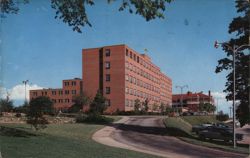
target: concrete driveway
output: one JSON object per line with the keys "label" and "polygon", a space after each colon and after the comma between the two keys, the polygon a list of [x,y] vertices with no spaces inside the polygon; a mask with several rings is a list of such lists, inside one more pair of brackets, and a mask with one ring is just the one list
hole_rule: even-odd
{"label": "concrete driveway", "polygon": [[216,158],[220,157],[235,158],[246,157],[246,155],[223,151],[195,145],[184,142],[174,137],[163,135],[167,132],[163,122],[162,117],[143,117],[139,116],[137,117],[126,117],[121,120],[117,125],[113,126],[109,126],[104,128],[93,135],[93,139],[100,143],[105,144],[111,146],[142,152],[159,156],[173,158]]}

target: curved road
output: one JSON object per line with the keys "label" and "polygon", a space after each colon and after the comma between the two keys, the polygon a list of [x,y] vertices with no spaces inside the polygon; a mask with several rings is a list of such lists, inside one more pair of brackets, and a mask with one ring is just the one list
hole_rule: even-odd
{"label": "curved road", "polygon": [[219,158],[217,157],[238,158],[245,157],[248,155],[236,154],[238,153],[227,152],[219,150],[190,144],[182,141],[174,137],[170,136],[164,136],[164,133],[166,133],[166,129],[164,125],[161,117],[129,117],[126,121],[115,126],[115,130],[112,132],[111,137],[115,140],[123,144],[136,148],[153,152],[154,153],[158,153],[167,157],[182,158]]}

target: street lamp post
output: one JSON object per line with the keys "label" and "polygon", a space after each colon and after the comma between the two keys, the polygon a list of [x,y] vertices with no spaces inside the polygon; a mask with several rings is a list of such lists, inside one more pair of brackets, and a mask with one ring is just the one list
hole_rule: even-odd
{"label": "street lamp post", "polygon": [[183,90],[184,88],[188,88],[188,85],[185,85],[181,86],[177,85],[176,88],[180,88],[181,90],[181,110],[183,107]]}
{"label": "street lamp post", "polygon": [[227,43],[220,43],[217,41],[215,41],[214,47],[217,48],[221,45],[222,46],[226,47],[231,51],[233,52],[233,79],[233,106],[232,104],[233,112],[233,145],[235,149],[236,147],[236,135],[235,131],[236,127],[235,126],[236,118],[235,114],[236,116],[235,100],[235,56],[238,51],[239,50],[243,47],[250,47],[250,44],[248,44],[237,46],[235,45],[231,46]]}
{"label": "street lamp post", "polygon": [[26,88],[27,83],[28,85],[29,80],[24,80],[23,83],[25,86],[25,103],[27,103]]}

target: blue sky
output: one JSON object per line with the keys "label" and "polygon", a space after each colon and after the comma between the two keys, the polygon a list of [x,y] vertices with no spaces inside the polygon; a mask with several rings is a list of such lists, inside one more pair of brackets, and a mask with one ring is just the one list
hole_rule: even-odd
{"label": "blue sky", "polygon": [[[154,63],[160,67],[162,71],[172,78],[173,82],[173,93],[177,93],[181,90],[175,88],[175,85],[182,85],[186,84],[189,86],[188,90],[196,92],[202,91],[206,93],[210,90],[219,96],[223,96],[222,92],[226,81],[225,78],[226,73],[218,74],[214,73],[217,61],[225,56],[221,49],[214,49],[213,44],[216,39],[220,41],[226,41],[234,36],[228,34],[228,26],[234,17],[238,16],[236,12],[234,1],[226,0],[177,0],[168,5],[165,13],[165,19],[158,19],[148,22],[138,15],[130,15],[128,11],[118,12],[120,2],[115,2],[109,5],[104,1],[96,1],[96,5],[86,8],[92,27],[84,27],[82,35],[72,31],[72,29],[60,20],[54,18],[55,14],[55,10],[51,9],[50,1],[46,1],[32,0],[28,5],[20,5],[20,12],[16,15],[9,15],[1,21],[1,45],[0,49],[3,60],[3,71],[2,75],[3,83],[3,87],[10,90],[14,87],[20,85],[23,80],[29,79],[31,84],[42,87],[61,87],[61,80],[76,77],[81,77],[82,72],[81,61],[81,48],[98,47],[106,45],[125,44],[137,51],[143,53],[146,48]],[[229,104],[220,98],[222,104],[220,108],[227,112]]]}

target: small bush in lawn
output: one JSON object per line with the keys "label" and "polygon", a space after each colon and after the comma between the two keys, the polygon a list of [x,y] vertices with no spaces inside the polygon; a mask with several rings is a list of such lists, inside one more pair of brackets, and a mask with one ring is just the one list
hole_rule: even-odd
{"label": "small bush in lawn", "polygon": [[21,117],[21,113],[17,113],[16,112],[15,117]]}
{"label": "small bush in lawn", "polygon": [[87,116],[85,115],[77,117],[76,120],[77,123],[83,123],[98,124],[108,124],[113,122],[115,120],[112,118],[107,117],[100,115],[90,114]]}
{"label": "small bush in lawn", "polygon": [[76,121],[77,123],[81,123],[84,122],[87,117],[88,116],[84,114],[80,114],[76,116]]}
{"label": "small bush in lawn", "polygon": [[216,115],[216,119],[220,121],[225,121],[229,119],[229,118],[228,114],[224,114],[223,111],[221,111],[217,114],[219,115]]}

